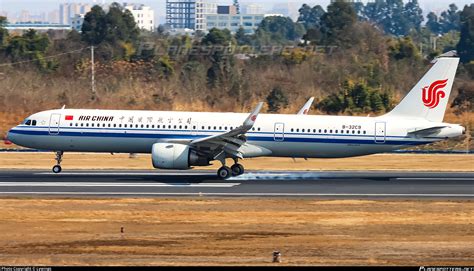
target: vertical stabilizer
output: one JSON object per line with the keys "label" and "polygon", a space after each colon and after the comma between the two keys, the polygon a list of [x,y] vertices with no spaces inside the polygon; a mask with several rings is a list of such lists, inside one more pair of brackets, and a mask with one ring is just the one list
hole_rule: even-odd
{"label": "vertical stabilizer", "polygon": [[442,122],[444,117],[459,62],[459,58],[455,57],[439,57],[431,68],[407,95],[393,110],[386,115],[390,117],[404,117],[423,118],[430,121],[437,122]]}

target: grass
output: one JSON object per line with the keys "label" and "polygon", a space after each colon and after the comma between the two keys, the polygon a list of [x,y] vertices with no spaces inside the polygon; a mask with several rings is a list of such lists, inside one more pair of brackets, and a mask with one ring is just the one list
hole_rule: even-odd
{"label": "grass", "polygon": [[280,199],[245,199],[198,198],[180,199],[129,198],[119,199],[3,198],[0,202],[0,216],[2,220],[0,235],[0,264],[5,265],[271,265],[272,251],[279,250],[282,254],[282,265],[450,265],[466,266],[472,264],[474,245],[474,201],[354,200]]}

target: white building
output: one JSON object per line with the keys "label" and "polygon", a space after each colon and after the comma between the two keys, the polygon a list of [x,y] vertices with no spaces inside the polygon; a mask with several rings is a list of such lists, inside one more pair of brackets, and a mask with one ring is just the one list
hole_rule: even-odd
{"label": "white building", "polygon": [[217,3],[212,2],[204,0],[196,0],[195,29],[197,31],[206,31],[207,27],[207,16],[210,15],[216,15],[217,13],[217,7],[218,7]]}
{"label": "white building", "polygon": [[130,4],[124,3],[124,8],[130,11],[132,14],[138,27],[139,28],[145,30],[151,31],[153,32],[155,28],[154,10],[150,7],[142,4]]}
{"label": "white building", "polygon": [[244,14],[250,15],[254,15],[263,14],[264,12],[264,8],[262,5],[258,4],[247,4],[244,8]]}
{"label": "white building", "polygon": [[168,25],[173,29],[189,29],[202,31],[206,31],[206,21],[207,15],[212,15],[217,13],[218,6],[215,0],[166,0],[166,20]]}
{"label": "white building", "polygon": [[71,25],[72,19],[77,14],[84,14],[88,13],[91,9],[91,5],[87,4],[77,3],[62,3],[64,4],[60,4],[59,11],[59,23],[62,24],[67,24]]}
{"label": "white building", "polygon": [[264,14],[255,14],[251,15],[245,14],[239,14],[235,15],[229,14],[221,14],[217,15],[207,15],[207,25],[206,30],[208,31],[214,28],[223,29],[227,29],[234,33],[238,31],[241,26],[244,29],[245,33],[250,34],[254,33],[264,18]]}
{"label": "white building", "polygon": [[82,31],[82,26],[84,22],[85,14],[76,14],[71,20],[71,24],[70,24],[72,29],[77,31],[80,32]]}

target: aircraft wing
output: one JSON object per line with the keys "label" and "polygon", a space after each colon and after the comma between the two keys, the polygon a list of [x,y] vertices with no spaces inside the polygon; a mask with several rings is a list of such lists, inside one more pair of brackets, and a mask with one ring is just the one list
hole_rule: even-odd
{"label": "aircraft wing", "polygon": [[264,103],[259,103],[256,107],[243,123],[242,125],[230,131],[220,134],[194,140],[188,144],[192,146],[202,153],[212,154],[213,158],[216,158],[220,156],[236,158],[243,158],[243,156],[239,149],[241,147],[246,143],[246,139],[245,135],[248,131],[252,129],[254,125],[258,115]]}
{"label": "aircraft wing", "polygon": [[442,131],[440,130],[449,126],[432,126],[434,127],[422,128],[416,128],[410,131],[408,131],[408,134],[409,136],[422,137],[437,133],[437,132]]}
{"label": "aircraft wing", "polygon": [[297,114],[298,115],[306,115],[308,114],[314,100],[314,97],[311,97],[305,104]]}

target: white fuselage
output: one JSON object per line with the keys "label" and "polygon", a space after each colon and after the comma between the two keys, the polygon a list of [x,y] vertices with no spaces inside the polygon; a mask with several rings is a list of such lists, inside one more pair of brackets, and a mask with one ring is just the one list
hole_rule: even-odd
{"label": "white fuselage", "polygon": [[[248,114],[230,113],[179,112],[151,111],[98,110],[61,109],[40,112],[29,117],[30,125],[23,123],[10,130],[8,138],[16,144],[35,149],[71,152],[151,153],[153,144],[173,140],[194,140],[229,131],[241,125]],[[328,116],[267,114],[260,114],[254,126],[246,135],[248,144],[258,146],[270,151],[265,153],[243,152],[244,157],[269,156],[284,157],[319,158],[332,158],[358,156],[390,151],[434,142],[461,135],[464,128],[456,124],[434,123],[421,118],[367,117]],[[446,126],[435,134],[423,137],[410,135],[410,131],[419,130],[435,126]]]}

